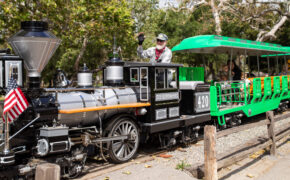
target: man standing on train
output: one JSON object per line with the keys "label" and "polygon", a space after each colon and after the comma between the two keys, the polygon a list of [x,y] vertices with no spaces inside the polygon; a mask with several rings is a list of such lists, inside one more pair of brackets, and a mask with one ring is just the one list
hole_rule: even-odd
{"label": "man standing on train", "polygon": [[165,34],[161,33],[157,36],[156,41],[156,45],[155,47],[151,47],[144,51],[142,45],[145,39],[145,37],[144,33],[139,33],[138,38],[138,44],[137,53],[139,57],[144,58],[149,58],[151,63],[155,62],[160,63],[169,63],[171,62],[172,54],[171,50],[167,47],[166,46],[168,39],[168,38]]}

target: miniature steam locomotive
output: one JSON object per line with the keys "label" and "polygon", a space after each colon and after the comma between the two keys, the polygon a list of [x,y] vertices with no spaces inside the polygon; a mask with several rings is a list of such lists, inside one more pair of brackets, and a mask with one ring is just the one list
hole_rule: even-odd
{"label": "miniature steam locomotive", "polygon": [[[158,137],[162,147],[173,145],[178,141],[185,142],[190,142],[197,139],[201,124],[211,120],[210,111],[210,86],[201,81],[179,82],[179,70],[180,64],[174,64],[135,62],[125,62],[117,57],[109,59],[103,68],[103,87],[93,87],[92,74],[85,65],[78,74],[77,87],[65,87],[44,88],[40,87],[42,71],[60,44],[60,40],[48,31],[48,26],[46,22],[36,21],[26,21],[21,23],[21,30],[8,40],[16,55],[9,54],[9,52],[3,52],[0,56],[0,85],[3,90],[7,87],[7,82],[11,76],[16,79],[19,86],[23,86],[23,79],[27,79],[26,87],[21,87],[29,103],[29,107],[19,118],[9,125],[9,140],[2,138],[0,142],[0,178],[18,175],[23,177],[32,173],[37,165],[44,162],[50,162],[60,164],[62,175],[70,178],[78,176],[83,170],[87,157],[99,155],[104,158],[109,157],[113,162],[120,163],[130,160],[136,155],[140,142],[145,142],[151,137]],[[23,76],[23,63],[26,70],[27,78]],[[5,147],[9,143],[9,148]]]}

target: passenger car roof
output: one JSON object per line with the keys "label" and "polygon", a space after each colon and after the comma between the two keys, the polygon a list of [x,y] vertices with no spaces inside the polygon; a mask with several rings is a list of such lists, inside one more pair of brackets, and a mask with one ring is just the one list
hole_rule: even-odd
{"label": "passenger car roof", "polygon": [[196,53],[219,54],[224,53],[229,54],[233,51],[233,54],[237,54],[241,55],[246,53],[248,55],[258,55],[273,54],[277,54],[290,53],[290,49],[288,47],[284,47],[278,44],[274,44],[270,43],[254,41],[243,39],[229,37],[214,35],[199,35],[201,36],[196,36],[184,39],[181,43],[173,47],[172,51],[186,51]]}

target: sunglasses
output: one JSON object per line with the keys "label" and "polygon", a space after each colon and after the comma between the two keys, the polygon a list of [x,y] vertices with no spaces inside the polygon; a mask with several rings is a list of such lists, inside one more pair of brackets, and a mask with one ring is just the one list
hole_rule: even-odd
{"label": "sunglasses", "polygon": [[164,42],[164,40],[157,39],[157,42]]}

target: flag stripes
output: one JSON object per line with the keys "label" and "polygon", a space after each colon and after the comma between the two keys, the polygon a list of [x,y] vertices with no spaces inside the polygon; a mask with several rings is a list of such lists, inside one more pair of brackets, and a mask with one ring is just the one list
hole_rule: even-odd
{"label": "flag stripes", "polygon": [[28,102],[20,88],[17,85],[16,80],[15,80],[12,78],[11,77],[8,83],[7,92],[8,92],[5,97],[3,113],[4,117],[3,120],[5,120],[5,115],[6,113],[9,122],[13,121],[14,120],[19,117],[19,116],[28,106]]}

